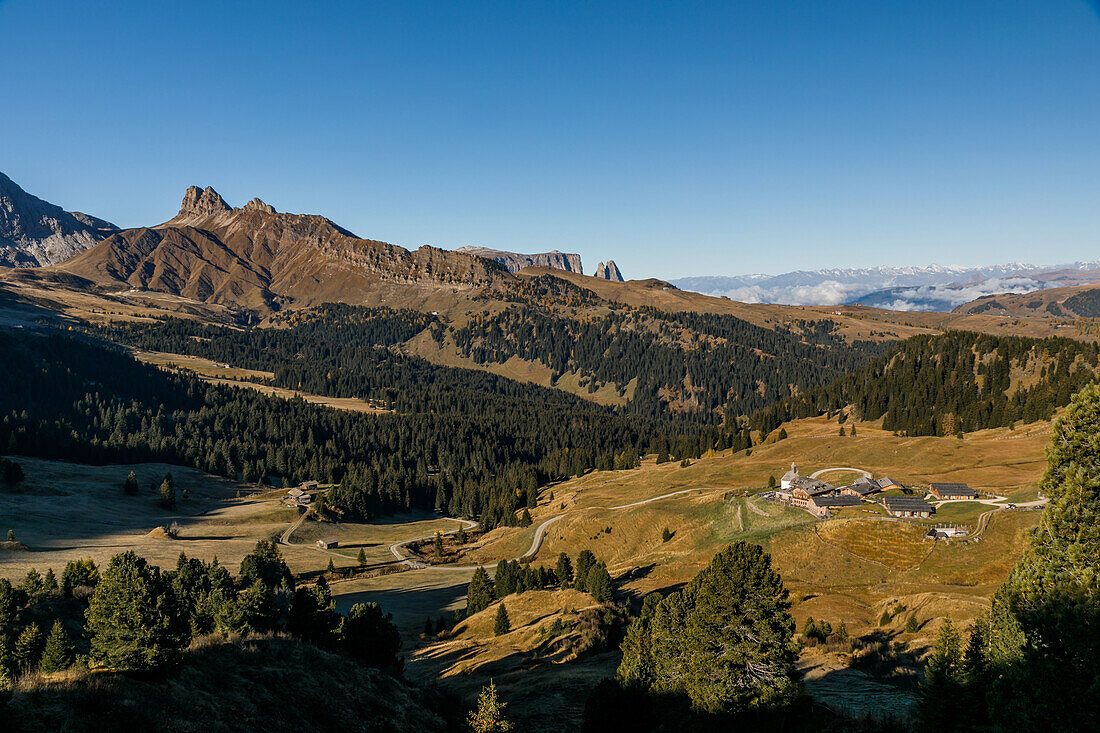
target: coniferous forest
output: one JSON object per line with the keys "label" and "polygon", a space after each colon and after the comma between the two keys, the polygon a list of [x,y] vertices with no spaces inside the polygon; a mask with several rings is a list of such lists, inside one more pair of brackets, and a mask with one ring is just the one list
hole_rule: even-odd
{"label": "coniferous forest", "polygon": [[752,415],[751,426],[767,434],[786,421],[839,411],[852,406],[857,416],[865,420],[883,419],[883,428],[907,435],[952,435],[983,429],[1050,419],[1057,408],[1067,405],[1072,395],[1095,378],[1100,360],[1100,347],[1095,343],[1062,338],[1036,339],[956,331],[934,336],[918,336],[902,342],[895,352],[831,384],[783,400]]}

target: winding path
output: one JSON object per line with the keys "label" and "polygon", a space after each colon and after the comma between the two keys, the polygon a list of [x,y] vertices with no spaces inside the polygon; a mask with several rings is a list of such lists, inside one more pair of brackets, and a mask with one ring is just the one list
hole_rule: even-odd
{"label": "winding path", "polygon": [[811,474],[810,478],[816,479],[826,473],[838,471],[845,471],[857,473],[868,479],[872,479],[872,472],[852,467],[831,467],[819,470]]}

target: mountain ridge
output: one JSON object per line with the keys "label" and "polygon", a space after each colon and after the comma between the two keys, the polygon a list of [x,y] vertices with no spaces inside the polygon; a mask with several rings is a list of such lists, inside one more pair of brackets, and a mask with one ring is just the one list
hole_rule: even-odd
{"label": "mountain ridge", "polygon": [[91,247],[118,229],[114,224],[81,212],[70,212],[27,192],[6,175],[0,171],[0,266],[15,267],[37,267],[59,263]]}

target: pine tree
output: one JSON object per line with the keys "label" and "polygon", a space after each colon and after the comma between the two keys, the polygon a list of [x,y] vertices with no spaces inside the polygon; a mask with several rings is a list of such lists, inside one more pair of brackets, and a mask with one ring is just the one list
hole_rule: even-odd
{"label": "pine tree", "polygon": [[925,677],[920,689],[918,715],[924,730],[941,730],[953,728],[959,714],[957,707],[961,700],[961,669],[962,659],[961,642],[958,632],[950,618],[946,618],[940,627],[934,649],[925,666]]}
{"label": "pine tree", "polygon": [[364,549],[360,547],[357,557],[357,562],[360,567],[366,567],[367,561]]}
{"label": "pine tree", "polygon": [[73,663],[73,649],[69,638],[59,620],[54,622],[53,626],[46,640],[40,663],[40,672],[45,673],[58,672],[69,668]]}
{"label": "pine tree", "polygon": [[500,602],[494,623],[494,636],[501,636],[511,631],[511,624],[504,602]]}
{"label": "pine tree", "polygon": [[526,507],[522,513],[520,519],[520,527],[528,527],[532,525],[533,521],[529,511]]}
{"label": "pine tree", "polygon": [[505,709],[507,704],[499,700],[494,683],[490,682],[488,686],[482,688],[478,698],[478,703],[476,711],[471,712],[468,718],[468,723],[473,733],[506,733],[513,729],[513,725],[505,717]]}
{"label": "pine tree", "polygon": [[573,577],[573,572],[572,563],[569,557],[565,552],[561,552],[557,559],[554,574],[557,581],[561,588],[566,588],[572,583]]}
{"label": "pine tree", "polygon": [[581,551],[578,555],[576,564],[575,575],[575,586],[577,590],[586,591],[588,575],[589,571],[596,562],[596,558],[591,551],[586,549]]}
{"label": "pine tree", "polygon": [[444,549],[442,534],[443,533],[437,532],[434,537],[433,548],[433,557],[438,560],[443,560]]}
{"label": "pine tree", "polygon": [[599,562],[590,569],[586,583],[586,589],[596,600],[602,603],[610,602],[612,595],[612,582],[610,576],[604,563]]}
{"label": "pine tree", "polygon": [[42,652],[44,640],[41,630],[37,623],[33,622],[26,626],[16,640],[14,652],[14,658],[17,668],[23,672],[31,672],[37,669]]}
{"label": "pine tree", "polygon": [[7,533],[7,542],[16,542],[16,536],[13,529],[9,529]]}
{"label": "pine tree", "polygon": [[469,585],[467,596],[466,618],[486,609],[493,601],[493,585],[484,567],[478,567],[473,576]]}
{"label": "pine tree", "polygon": [[165,476],[158,490],[159,496],[159,500],[161,507],[167,510],[173,509],[176,504],[176,493],[174,483],[170,473]]}
{"label": "pine tree", "polygon": [[1064,414],[1053,425],[1051,442],[1047,450],[1048,466],[1039,488],[1049,501],[1040,518],[1038,527],[1029,533],[1029,547],[994,598],[989,639],[989,667],[997,673],[990,702],[994,725],[1025,730],[1079,730],[1093,727],[1100,718],[1100,702],[1095,694],[1100,653],[1100,572],[1100,407],[1100,384],[1093,383],[1074,396]]}
{"label": "pine tree", "polygon": [[662,533],[662,537],[661,538],[663,543],[670,541],[673,537],[674,533],[667,527],[665,527]]}
{"label": "pine tree", "polygon": [[139,492],[139,483],[135,471],[130,471],[125,480],[123,486],[123,490],[126,495],[137,495]]}
{"label": "pine tree", "polygon": [[919,626],[915,615],[910,615],[907,620],[905,627],[905,633],[912,634],[916,634],[919,630]]}
{"label": "pine tree", "polygon": [[90,658],[93,662],[116,669],[133,670],[152,669],[172,660],[186,643],[186,632],[172,612],[175,604],[170,587],[157,569],[131,551],[113,557],[104,570],[86,611],[87,631],[90,636]]}
{"label": "pine tree", "polygon": [[771,558],[758,546],[739,541],[722,550],[682,591],[671,593],[657,605],[652,622],[652,654],[655,666],[653,690],[689,696],[694,708],[711,713],[730,712],[780,704],[796,695],[797,688],[793,666],[798,647],[794,639],[794,622],[790,615],[790,599],[778,573],[771,568]]}
{"label": "pine tree", "polygon": [[55,574],[52,568],[48,568],[47,572],[43,580],[43,590],[50,591],[59,590],[59,585]]}
{"label": "pine tree", "polygon": [[8,641],[6,634],[0,633],[0,710],[3,706],[3,699],[2,695],[9,690],[16,676],[17,671],[14,653]]}

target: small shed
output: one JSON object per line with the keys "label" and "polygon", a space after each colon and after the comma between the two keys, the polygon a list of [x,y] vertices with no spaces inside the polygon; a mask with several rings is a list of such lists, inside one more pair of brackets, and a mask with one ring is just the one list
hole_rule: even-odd
{"label": "small shed", "polygon": [[332,549],[338,547],[339,543],[338,539],[334,537],[329,537],[331,538],[320,539],[316,541],[317,546],[322,549]]}
{"label": "small shed", "polygon": [[977,492],[964,483],[942,483],[934,482],[930,484],[931,492],[941,500],[975,500],[977,497]]}
{"label": "small shed", "polygon": [[888,496],[882,501],[889,515],[897,517],[930,517],[934,510],[932,506],[922,499],[916,497],[904,496],[900,497],[894,496]]}

